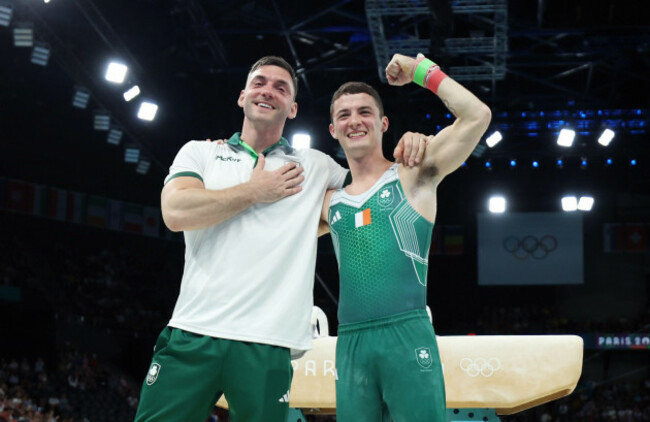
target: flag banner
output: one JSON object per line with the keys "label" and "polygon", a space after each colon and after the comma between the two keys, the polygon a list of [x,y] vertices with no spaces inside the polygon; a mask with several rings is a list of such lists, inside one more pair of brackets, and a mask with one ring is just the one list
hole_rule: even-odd
{"label": "flag banner", "polygon": [[48,203],[48,187],[40,185],[34,185],[34,198],[32,212],[35,215],[41,217],[47,217]]}
{"label": "flag banner", "polygon": [[67,196],[68,194],[66,190],[55,188],[49,188],[47,198],[48,198],[47,213],[47,217],[61,221],[66,220],[67,212]]}
{"label": "flag banner", "polygon": [[603,251],[607,253],[646,253],[650,252],[649,245],[647,237],[650,230],[650,224],[644,223],[605,223],[603,227]]}
{"label": "flag banner", "polygon": [[66,221],[81,224],[86,224],[86,218],[87,196],[85,193],[73,192],[67,191],[67,206]]}
{"label": "flag banner", "polygon": [[432,235],[432,239],[430,249],[430,255],[443,255],[443,245],[442,234],[444,226],[440,225],[434,225],[434,227]]}
{"label": "flag banner", "polygon": [[124,226],[124,203],[118,200],[108,199],[107,207],[108,206],[107,224],[106,226],[108,229],[122,231]]}
{"label": "flag banner", "polygon": [[136,233],[142,233],[143,217],[143,206],[135,204],[129,203],[124,203],[124,222],[123,229],[126,231]]}
{"label": "flag banner", "polygon": [[463,226],[444,226],[443,231],[444,235],[444,244],[443,249],[445,255],[460,255],[464,253],[464,243]]}
{"label": "flag banner", "polygon": [[478,285],[538,285],[583,284],[583,249],[582,216],[578,213],[508,213],[502,214],[480,213],[478,217]]}
{"label": "flag banner", "polygon": [[[141,205],[84,193],[74,192],[61,189],[8,178],[0,177],[0,208],[8,211],[28,214],[40,217],[120,231],[177,241],[183,241],[183,233],[174,233],[170,231],[162,224],[161,208]],[[369,209],[366,218],[369,218]]]}
{"label": "flag banner", "polygon": [[0,209],[5,209],[6,197],[6,193],[7,179],[3,177],[0,177]]}
{"label": "flag banner", "polygon": [[87,209],[86,224],[91,225],[97,227],[103,228],[107,226],[108,214],[108,201],[106,198],[92,195],[89,195],[87,201]]}
{"label": "flag banner", "polygon": [[142,232],[142,234],[152,237],[159,237],[160,233],[159,231],[160,227],[161,209],[152,207],[144,207],[144,222]]}
{"label": "flag banner", "polygon": [[24,213],[32,213],[33,209],[35,185],[31,183],[9,179],[7,182],[5,203],[5,207],[7,210]]}

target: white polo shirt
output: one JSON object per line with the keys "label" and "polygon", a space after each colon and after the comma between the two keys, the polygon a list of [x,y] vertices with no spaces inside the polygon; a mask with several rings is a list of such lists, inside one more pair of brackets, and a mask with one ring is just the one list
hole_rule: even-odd
{"label": "white polo shirt", "polygon": [[[301,192],[270,204],[257,204],[223,223],[208,228],[184,232],[186,246],[184,272],[179,295],[169,326],[199,334],[222,338],[275,345],[304,351],[311,347],[310,319],[313,305],[313,286],[317,245],[317,232],[325,190],[341,187],[348,172],[323,152],[311,149],[294,150],[283,137],[278,143],[265,151],[265,170],[276,170],[288,161],[295,161],[305,168]],[[224,145],[201,141],[191,141],[184,145],[175,158],[165,182],[179,176],[193,176],[202,180],[206,189],[219,190],[249,181],[256,158],[248,151],[237,133]]]}

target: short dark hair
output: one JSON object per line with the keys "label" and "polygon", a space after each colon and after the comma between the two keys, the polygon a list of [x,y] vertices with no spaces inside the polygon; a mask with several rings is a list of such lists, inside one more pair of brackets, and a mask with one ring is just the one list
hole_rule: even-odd
{"label": "short dark hair", "polygon": [[332,118],[333,108],[334,102],[339,98],[344,95],[349,94],[354,94],[365,93],[373,97],[378,108],[380,113],[380,117],[384,117],[384,110],[383,103],[377,91],[373,87],[366,83],[362,82],[348,82],[341,85],[333,95],[330,106],[330,118]]}
{"label": "short dark hair", "polygon": [[247,80],[253,72],[263,66],[276,66],[281,68],[285,70],[290,74],[294,87],[294,100],[297,95],[298,89],[298,82],[296,74],[293,68],[286,60],[281,57],[275,56],[264,56],[254,63],[251,68],[247,76]]}

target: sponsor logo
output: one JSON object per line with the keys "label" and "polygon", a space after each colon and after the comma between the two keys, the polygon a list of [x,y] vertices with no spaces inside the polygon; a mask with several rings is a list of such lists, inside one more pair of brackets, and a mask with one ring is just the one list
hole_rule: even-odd
{"label": "sponsor logo", "polygon": [[388,207],[389,206],[393,203],[394,197],[393,186],[390,186],[386,188],[381,190],[377,195],[377,200],[380,206],[384,207]]}
{"label": "sponsor logo", "polygon": [[290,391],[288,390],[278,401],[278,402],[285,403],[289,403],[290,399]]}
{"label": "sponsor logo", "polygon": [[415,350],[416,358],[419,365],[423,368],[427,369],[431,367],[432,363],[432,359],[430,349],[427,347],[422,347]]}
{"label": "sponsor logo", "polygon": [[339,211],[337,210],[334,214],[330,222],[330,225],[335,225],[333,224],[337,222],[341,219],[341,215]]}
{"label": "sponsor logo", "polygon": [[490,377],[501,368],[501,361],[497,358],[489,358],[491,359],[479,358],[474,359],[468,358],[463,358],[460,362],[460,367],[465,373],[471,377],[476,377],[480,375],[484,377]]}
{"label": "sponsor logo", "polygon": [[152,364],[147,374],[146,381],[146,385],[151,385],[156,382],[157,379],[161,369],[161,365],[157,363],[152,363]]}
{"label": "sponsor logo", "polygon": [[226,157],[224,156],[218,155],[214,158],[217,160],[220,160],[226,162],[240,162],[241,160],[242,159],[231,157]]}

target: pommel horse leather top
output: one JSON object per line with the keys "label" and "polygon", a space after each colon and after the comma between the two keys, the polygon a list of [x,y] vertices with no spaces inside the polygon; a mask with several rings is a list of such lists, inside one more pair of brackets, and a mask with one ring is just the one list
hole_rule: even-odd
{"label": "pommel horse leather top", "polygon": [[[482,408],[495,409],[497,414],[504,415],[513,414],[568,395],[574,390],[581,374],[583,353],[583,339],[574,335],[514,336],[441,336],[437,337],[444,373],[447,403],[447,408]],[[336,406],[335,389],[335,357],[336,337],[325,337],[315,338],[312,349],[293,363],[294,373],[290,394],[290,406],[302,409],[305,414],[334,414]],[[223,397],[218,402],[218,406],[227,407]]]}

